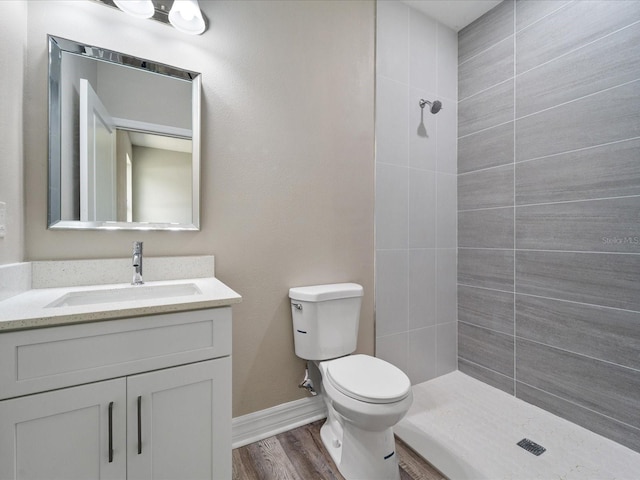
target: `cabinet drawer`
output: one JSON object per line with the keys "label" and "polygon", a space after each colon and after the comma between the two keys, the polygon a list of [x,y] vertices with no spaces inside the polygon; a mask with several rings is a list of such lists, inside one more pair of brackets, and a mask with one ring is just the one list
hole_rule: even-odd
{"label": "cabinet drawer", "polygon": [[93,323],[46,328],[0,334],[0,399],[7,398],[163,368],[181,364],[231,355],[231,307],[219,308],[115,320]]}

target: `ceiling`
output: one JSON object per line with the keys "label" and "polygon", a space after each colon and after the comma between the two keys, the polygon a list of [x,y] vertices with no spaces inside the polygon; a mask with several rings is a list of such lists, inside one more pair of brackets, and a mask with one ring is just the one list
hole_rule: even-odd
{"label": "ceiling", "polygon": [[501,0],[403,0],[405,4],[423,12],[443,24],[451,28],[457,32],[503,1]]}

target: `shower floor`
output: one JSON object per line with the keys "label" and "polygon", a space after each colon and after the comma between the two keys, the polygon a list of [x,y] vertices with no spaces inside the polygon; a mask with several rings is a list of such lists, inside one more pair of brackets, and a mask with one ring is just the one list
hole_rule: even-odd
{"label": "shower floor", "polygon": [[[394,428],[395,433],[412,448],[449,478],[457,480],[465,479],[518,480],[530,479],[595,480],[636,480],[640,478],[640,454],[599,435],[456,371],[413,387],[414,402],[406,417]],[[515,444],[524,438],[531,440],[546,448],[546,452],[537,457]]]}

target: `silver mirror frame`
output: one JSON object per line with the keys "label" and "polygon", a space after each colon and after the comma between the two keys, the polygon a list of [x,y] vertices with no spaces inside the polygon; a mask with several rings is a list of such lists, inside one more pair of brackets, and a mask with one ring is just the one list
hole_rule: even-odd
{"label": "silver mirror frame", "polygon": [[[200,143],[201,133],[201,74],[181,69],[97,47],[78,43],[70,40],[48,35],[48,59],[49,145],[48,172],[48,202],[47,229],[56,230],[143,230],[196,231],[200,230],[200,183],[201,149]],[[124,222],[107,221],[87,222],[61,219],[61,110],[60,95],[61,61],[63,52],[68,52],[129,67],[141,69],[150,72],[192,81],[192,223]]]}

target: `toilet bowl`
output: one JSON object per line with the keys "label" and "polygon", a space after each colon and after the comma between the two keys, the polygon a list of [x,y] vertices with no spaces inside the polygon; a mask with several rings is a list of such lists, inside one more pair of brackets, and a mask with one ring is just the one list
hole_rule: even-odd
{"label": "toilet bowl", "polygon": [[317,391],[322,395],[327,408],[327,419],[321,430],[322,441],[342,475],[348,480],[399,480],[399,471],[392,427],[405,416],[413,401],[410,380],[400,369],[381,359],[361,354],[351,355],[356,347],[360,308],[363,291],[362,286],[351,283],[291,288],[289,293],[294,327],[294,339],[296,355],[306,360]]}
{"label": "toilet bowl", "polygon": [[329,361],[320,362],[318,366],[322,376],[322,389],[328,413],[327,420],[321,429],[321,437],[325,446],[344,477],[349,480],[356,479],[376,480],[399,479],[399,472],[395,448],[395,441],[392,428],[404,417],[411,405],[413,398],[409,379],[403,372],[392,365],[380,359],[364,355],[352,355]]}

